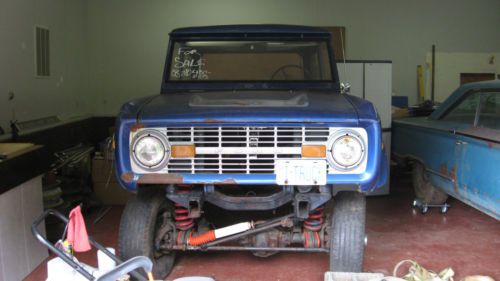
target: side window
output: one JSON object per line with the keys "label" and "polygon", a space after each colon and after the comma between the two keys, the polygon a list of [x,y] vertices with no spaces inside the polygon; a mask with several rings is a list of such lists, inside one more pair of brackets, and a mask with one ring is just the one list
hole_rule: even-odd
{"label": "side window", "polygon": [[480,109],[477,123],[477,127],[480,127],[494,129],[500,129],[500,92],[488,92],[490,93],[485,93],[481,95],[481,105]]}
{"label": "side window", "polygon": [[450,121],[467,124],[474,125],[475,117],[477,109],[480,99],[480,93],[471,93],[442,118],[442,120]]}

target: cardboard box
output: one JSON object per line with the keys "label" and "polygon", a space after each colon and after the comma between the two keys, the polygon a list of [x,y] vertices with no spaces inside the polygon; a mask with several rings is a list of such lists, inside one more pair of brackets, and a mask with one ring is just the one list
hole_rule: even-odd
{"label": "cardboard box", "polygon": [[407,108],[402,108],[394,107],[393,105],[392,110],[392,119],[397,119],[409,117],[409,112]]}
{"label": "cardboard box", "polygon": [[117,181],[115,171],[114,165],[114,161],[110,160],[100,159],[94,158],[92,162],[92,176],[93,188],[97,198],[105,205],[124,205],[133,194],[130,192],[123,189]]}

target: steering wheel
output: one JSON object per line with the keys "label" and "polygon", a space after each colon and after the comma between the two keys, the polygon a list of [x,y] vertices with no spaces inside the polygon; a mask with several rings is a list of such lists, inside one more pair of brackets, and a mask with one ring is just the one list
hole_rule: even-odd
{"label": "steering wheel", "polygon": [[302,66],[293,64],[288,64],[290,65],[284,65],[278,68],[271,76],[271,80],[274,80],[279,73],[281,72],[285,78],[284,80],[288,80],[289,74],[288,76],[285,70],[285,69],[290,68],[295,68],[303,71],[305,75],[310,76],[307,74],[309,74],[307,70],[305,70]]}

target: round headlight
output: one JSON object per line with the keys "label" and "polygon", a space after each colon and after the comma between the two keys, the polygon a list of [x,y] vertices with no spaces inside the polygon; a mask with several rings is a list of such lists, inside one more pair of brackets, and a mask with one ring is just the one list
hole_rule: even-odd
{"label": "round headlight", "polygon": [[365,151],[364,144],[360,138],[355,134],[351,132],[344,132],[340,134],[336,134],[332,140],[331,151],[330,150],[331,159],[336,167],[340,168],[345,170],[353,168],[360,164],[363,159]]}
{"label": "round headlight", "polygon": [[169,147],[168,143],[166,139],[160,132],[154,131],[144,131],[139,134],[134,140],[132,148],[133,158],[138,165],[144,168],[150,169],[161,168],[162,164],[168,160],[169,156]]}

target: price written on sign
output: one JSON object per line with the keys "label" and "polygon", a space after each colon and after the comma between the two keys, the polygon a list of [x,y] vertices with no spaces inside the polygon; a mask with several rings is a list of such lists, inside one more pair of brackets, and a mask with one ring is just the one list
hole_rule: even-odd
{"label": "price written on sign", "polygon": [[178,48],[177,55],[174,59],[172,67],[171,76],[178,79],[184,78],[196,80],[204,80],[208,79],[210,72],[205,69],[205,60],[201,56],[196,49],[182,48]]}

